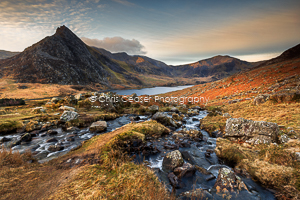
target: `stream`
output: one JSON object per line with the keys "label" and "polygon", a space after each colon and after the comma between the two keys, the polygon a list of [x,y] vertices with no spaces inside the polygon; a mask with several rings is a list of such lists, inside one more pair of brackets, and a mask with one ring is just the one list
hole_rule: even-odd
{"label": "stream", "polygon": [[[214,152],[216,145],[216,138],[211,138],[207,132],[199,128],[200,124],[199,120],[203,118],[207,115],[207,111],[199,111],[199,115],[193,116],[184,115],[183,126],[177,129],[169,134],[158,139],[152,139],[147,141],[147,145],[155,147],[159,150],[157,154],[153,155],[136,155],[134,162],[139,163],[143,163],[154,170],[159,179],[166,187],[169,191],[174,193],[177,197],[184,192],[190,191],[199,188],[209,191],[212,195],[212,199],[224,199],[214,194],[212,190],[218,176],[219,169],[224,168],[233,169],[223,164],[218,158]],[[91,138],[98,134],[89,132],[88,128],[72,130],[73,131],[64,131],[60,128],[52,129],[58,133],[53,136],[47,135],[45,131],[38,134],[29,142],[23,142],[19,145],[13,147],[12,150],[22,153],[30,150],[40,163],[45,162],[63,155],[75,148],[77,148],[82,142]],[[192,177],[182,177],[181,184],[180,188],[173,188],[168,177],[168,173],[164,171],[162,165],[164,157],[167,153],[178,149],[183,156],[185,163],[189,162],[190,164],[198,166],[205,169],[208,173],[201,173],[198,169]],[[262,187],[251,179],[240,176],[250,191],[242,192],[237,196],[234,196],[230,199],[254,199],[271,200],[276,199],[273,193]],[[103,133],[110,132],[131,122],[130,115],[125,115],[113,120],[107,121],[107,130]],[[181,134],[173,134],[181,131],[184,127],[185,131],[192,129],[201,131],[204,139],[196,141]],[[20,133],[4,136],[12,140],[9,142],[4,142],[4,146],[8,146],[10,142],[18,139],[21,137]],[[151,116],[138,116],[141,118],[135,122],[140,122],[151,119]],[[63,148],[53,152],[49,149],[53,145],[58,145]],[[171,118],[172,112],[165,113]],[[179,141],[180,146],[174,148]],[[206,156],[207,152],[209,152],[209,156]]]}

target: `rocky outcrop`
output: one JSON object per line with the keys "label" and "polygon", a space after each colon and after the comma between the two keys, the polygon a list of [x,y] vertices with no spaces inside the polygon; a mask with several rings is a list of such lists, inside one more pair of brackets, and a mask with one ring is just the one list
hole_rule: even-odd
{"label": "rocky outcrop", "polygon": [[92,123],[92,124],[89,128],[90,131],[93,132],[103,132],[105,129],[106,131],[107,125],[106,121],[99,121]]}
{"label": "rocky outcrop", "polygon": [[180,180],[183,177],[190,177],[194,175],[196,171],[196,168],[192,165],[189,163],[185,163],[180,167],[178,167],[174,169],[174,173]]}
{"label": "rocky outcrop", "polygon": [[181,167],[183,164],[184,163],[183,158],[180,152],[181,151],[176,150],[168,153],[167,153],[163,160],[162,166],[165,171],[171,171],[176,168],[179,167]]}
{"label": "rocky outcrop", "polygon": [[278,136],[280,130],[277,124],[276,123],[261,121],[256,121],[248,120],[241,118],[229,118],[226,123],[224,138],[226,138],[232,141],[237,141],[239,140],[254,144],[265,143],[270,143],[277,142]]}

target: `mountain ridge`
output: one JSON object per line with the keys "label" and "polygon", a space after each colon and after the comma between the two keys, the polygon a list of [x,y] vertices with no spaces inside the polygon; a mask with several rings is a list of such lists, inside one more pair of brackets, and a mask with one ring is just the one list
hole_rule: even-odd
{"label": "mountain ridge", "polygon": [[256,67],[256,64],[245,61],[229,56],[223,56],[219,55],[189,64],[173,66],[146,56],[135,55],[131,56],[124,52],[118,53],[112,53],[102,48],[92,47],[87,45],[68,28],[64,25],[58,28],[54,34],[46,37],[40,41],[28,47],[22,52],[12,57],[0,61],[0,77],[7,77],[12,78],[21,83],[52,83],[64,85],[87,85],[91,84],[103,86],[105,88],[113,88],[148,87],[161,85],[178,85],[191,84],[214,81],[251,68]]}

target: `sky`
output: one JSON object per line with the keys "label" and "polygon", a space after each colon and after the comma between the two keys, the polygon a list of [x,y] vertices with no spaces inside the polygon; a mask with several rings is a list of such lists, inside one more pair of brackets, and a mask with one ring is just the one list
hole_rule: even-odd
{"label": "sky", "polygon": [[172,65],[184,64],[219,55],[228,55],[252,62],[269,59],[277,56],[285,50],[300,43],[300,0],[254,0],[248,1],[238,0],[143,0],[8,0],[0,0],[0,50],[21,51],[47,36],[54,34],[57,27],[65,25],[69,28],[88,45],[104,48],[113,52],[126,52],[131,55],[144,55]]}

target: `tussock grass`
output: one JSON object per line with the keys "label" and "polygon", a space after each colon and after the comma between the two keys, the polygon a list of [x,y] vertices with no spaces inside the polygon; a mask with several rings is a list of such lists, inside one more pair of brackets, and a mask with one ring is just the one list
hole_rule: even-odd
{"label": "tussock grass", "polygon": [[153,135],[153,133],[160,134],[164,133],[167,129],[163,126],[155,121],[146,122],[135,124],[129,124],[117,130],[106,136],[105,134],[95,137],[83,145],[84,152],[98,151],[100,155],[100,163],[94,165],[84,166],[78,174],[56,193],[49,198],[50,199],[104,199],[173,199],[169,195],[152,170],[142,165],[138,165],[131,162],[131,158],[122,150],[122,144],[131,139],[139,139],[144,140],[145,135]]}

